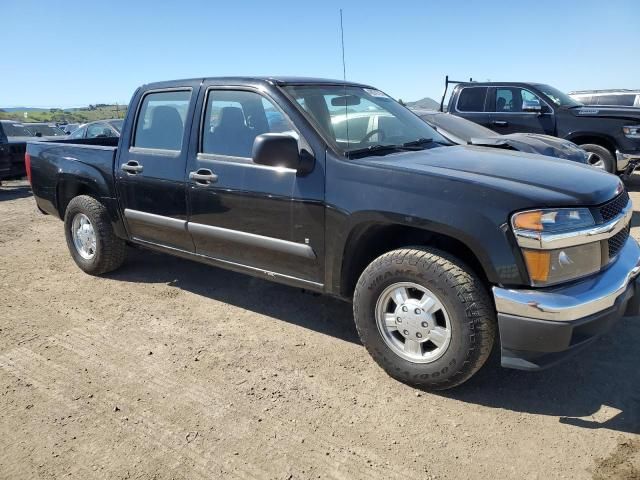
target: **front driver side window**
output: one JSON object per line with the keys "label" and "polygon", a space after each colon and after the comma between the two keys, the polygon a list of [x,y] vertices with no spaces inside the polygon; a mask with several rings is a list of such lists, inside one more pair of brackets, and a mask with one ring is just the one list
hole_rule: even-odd
{"label": "front driver side window", "polygon": [[266,133],[285,133],[297,138],[297,133],[289,121],[271,101],[254,92],[237,90],[211,90],[208,94],[202,132],[202,153],[244,158],[251,158],[254,140],[259,135]]}
{"label": "front driver side window", "polygon": [[522,102],[530,102],[537,103],[541,106],[545,105],[544,104],[540,99],[540,98],[531,92],[523,89],[521,92]]}

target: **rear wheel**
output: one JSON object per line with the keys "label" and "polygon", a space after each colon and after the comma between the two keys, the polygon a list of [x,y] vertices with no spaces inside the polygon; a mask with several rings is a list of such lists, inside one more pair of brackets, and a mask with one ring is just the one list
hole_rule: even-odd
{"label": "rear wheel", "polygon": [[469,379],[484,363],[490,354],[496,333],[495,316],[485,287],[477,276],[459,260],[443,252],[433,249],[417,247],[391,251],[373,261],[360,276],[354,295],[354,316],[358,332],[363,343],[376,362],[392,376],[403,382],[436,390],[454,387]]}
{"label": "rear wheel", "polygon": [[616,173],[617,167],[616,163],[615,158],[611,152],[606,148],[596,144],[584,144],[579,146],[586,151],[592,153],[598,157],[591,163],[596,165],[594,166],[599,166],[598,163],[601,162],[602,166],[601,168],[610,173]]}
{"label": "rear wheel", "polygon": [[113,231],[107,210],[100,202],[91,197],[83,195],[73,198],[70,202],[65,213],[65,236],[70,253],[76,264],[84,271],[89,274],[98,275],[117,269],[124,261],[126,257],[126,244],[124,240],[117,237]]}

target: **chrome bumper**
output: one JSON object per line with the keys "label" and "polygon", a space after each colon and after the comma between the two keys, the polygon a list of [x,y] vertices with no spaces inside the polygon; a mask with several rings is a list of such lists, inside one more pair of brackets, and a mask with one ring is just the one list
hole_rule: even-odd
{"label": "chrome bumper", "polygon": [[636,162],[640,162],[640,153],[634,154],[623,153],[619,151],[616,151],[616,155],[617,171],[624,171],[629,165],[632,161]]}
{"label": "chrome bumper", "polygon": [[572,321],[592,315],[612,307],[615,303],[617,298],[624,293],[631,282],[640,272],[640,248],[635,240],[630,237],[620,252],[617,260],[600,274],[567,286],[558,286],[536,290],[530,289],[507,289],[493,286],[493,292],[496,308],[498,314],[506,314],[539,320]]}

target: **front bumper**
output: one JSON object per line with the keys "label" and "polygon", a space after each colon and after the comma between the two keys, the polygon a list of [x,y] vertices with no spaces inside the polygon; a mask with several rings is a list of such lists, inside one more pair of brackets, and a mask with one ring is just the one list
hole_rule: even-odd
{"label": "front bumper", "polygon": [[616,155],[617,171],[626,171],[629,166],[633,164],[634,168],[636,164],[640,163],[640,152],[627,153],[616,151]]}
{"label": "front bumper", "polygon": [[622,316],[640,314],[640,248],[634,239],[629,238],[620,252],[618,259],[607,269],[595,276],[564,286],[559,286],[536,290],[492,288],[498,316],[503,366],[526,370],[538,370],[549,366],[580,350],[606,331]]}

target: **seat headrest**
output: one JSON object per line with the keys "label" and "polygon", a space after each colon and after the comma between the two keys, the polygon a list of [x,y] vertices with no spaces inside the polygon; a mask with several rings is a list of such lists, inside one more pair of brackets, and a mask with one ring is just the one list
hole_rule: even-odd
{"label": "seat headrest", "polygon": [[218,124],[218,128],[222,127],[222,129],[235,128],[239,128],[246,127],[244,116],[242,109],[238,107],[223,107],[221,110],[219,123]]}
{"label": "seat headrest", "polygon": [[151,121],[149,126],[143,131],[140,139],[135,141],[137,146],[175,150],[180,150],[181,148],[184,125],[181,116],[175,107],[163,105],[161,105],[154,108],[151,113]]}
{"label": "seat headrest", "polygon": [[152,112],[151,124],[151,128],[156,129],[160,129],[164,128],[182,130],[183,128],[183,122],[176,108],[163,105],[154,108]]}

